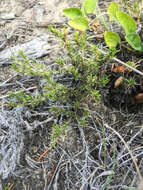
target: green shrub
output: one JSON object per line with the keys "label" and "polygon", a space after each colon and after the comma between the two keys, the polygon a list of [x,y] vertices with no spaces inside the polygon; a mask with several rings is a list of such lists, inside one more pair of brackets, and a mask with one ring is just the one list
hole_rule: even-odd
{"label": "green shrub", "polygon": [[[77,122],[83,125],[86,125],[86,119],[88,116],[88,112],[83,105],[87,104],[87,106],[96,101],[100,99],[100,91],[109,81],[108,77],[104,73],[103,67],[105,61],[111,57],[107,56],[103,56],[96,45],[93,45],[87,40],[88,36],[86,33],[75,32],[70,36],[70,40],[66,34],[66,28],[60,31],[53,27],[49,27],[49,29],[56,37],[60,38],[62,42],[62,46],[67,50],[65,57],[59,57],[56,61],[58,69],[54,70],[49,67],[47,68],[45,64],[32,60],[27,59],[26,55],[22,52],[20,52],[20,60],[13,56],[14,62],[12,64],[12,68],[19,73],[26,75],[30,75],[34,77],[37,77],[42,80],[44,79],[45,82],[42,89],[37,89],[38,93],[36,94],[21,90],[16,92],[9,92],[9,100],[8,104],[11,106],[24,105],[32,107],[33,109],[38,106],[45,101],[53,102],[58,102],[58,105],[63,105],[61,104],[70,105],[62,108],[57,106],[56,108],[51,106],[50,112],[51,111],[58,115],[62,114],[66,116],[67,120],[63,122],[71,122],[77,120]],[[68,83],[61,80],[58,76],[62,76],[63,79],[69,76],[71,81]],[[59,127],[54,127],[52,136],[55,140],[55,131]],[[62,132],[58,132],[60,137]],[[58,130],[66,130],[62,128]],[[53,139],[52,142],[56,142]]]}

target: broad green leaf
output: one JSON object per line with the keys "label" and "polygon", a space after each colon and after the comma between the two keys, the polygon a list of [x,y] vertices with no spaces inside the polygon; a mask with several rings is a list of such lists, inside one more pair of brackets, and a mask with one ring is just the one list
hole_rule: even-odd
{"label": "broad green leaf", "polygon": [[120,11],[120,9],[117,3],[115,2],[111,2],[109,6],[108,5],[107,13],[108,11],[110,21],[114,21],[116,18],[116,12],[119,11]]}
{"label": "broad green leaf", "polygon": [[94,12],[96,4],[95,0],[84,0],[83,5],[83,9],[86,14],[89,14]]}
{"label": "broad green leaf", "polygon": [[143,52],[143,44],[141,44],[141,50],[139,50]]}
{"label": "broad green leaf", "polygon": [[85,31],[87,29],[88,25],[88,20],[83,17],[77,17],[73,19],[68,22],[69,25],[74,28],[81,31]]}
{"label": "broad green leaf", "polygon": [[119,11],[117,11],[116,14],[116,16],[119,21],[121,25],[124,29],[126,34],[132,33],[136,33],[136,22],[127,14],[123,12]]}
{"label": "broad green leaf", "polygon": [[71,19],[78,17],[78,16],[82,16],[82,13],[80,9],[78,8],[66,8],[68,9],[64,9],[63,12],[64,15],[69,18],[73,18]]}
{"label": "broad green leaf", "polygon": [[113,32],[105,31],[104,34],[104,39],[106,43],[109,48],[116,48],[117,44],[120,43],[121,40],[120,39],[119,35],[117,33]]}
{"label": "broad green leaf", "polygon": [[129,34],[125,36],[125,38],[129,44],[130,44],[133,49],[138,50],[140,51],[141,49],[141,40],[138,34],[134,33],[133,34]]}

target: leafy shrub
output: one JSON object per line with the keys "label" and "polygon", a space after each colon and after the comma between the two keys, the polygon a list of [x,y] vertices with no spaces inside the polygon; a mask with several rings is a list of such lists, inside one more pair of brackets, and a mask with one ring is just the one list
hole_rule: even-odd
{"label": "leafy shrub", "polygon": [[[87,111],[84,107],[85,102],[90,105],[92,101],[92,103],[100,99],[100,94],[99,90],[109,82],[109,78],[104,73],[103,66],[104,66],[104,62],[108,60],[110,56],[103,56],[96,45],[93,45],[87,41],[88,35],[85,33],[76,32],[71,36],[69,41],[66,32],[66,28],[60,31],[53,27],[49,27],[49,29],[54,35],[62,40],[62,46],[66,48],[67,54],[65,58],[57,58],[56,62],[58,69],[54,70],[49,67],[49,65],[47,69],[43,63],[39,63],[34,60],[27,59],[23,52],[20,51],[21,59],[13,58],[15,60],[11,67],[20,74],[29,75],[37,77],[41,80],[45,81],[41,89],[36,94],[22,91],[13,92],[9,92],[9,105],[13,107],[18,106],[22,106],[26,105],[34,108],[38,106],[45,101],[54,104],[54,102],[58,102],[58,105],[69,105],[63,109],[59,107],[55,108],[51,106],[51,111],[58,115],[62,114],[66,116],[68,123],[72,122],[72,120],[83,123],[88,116]],[[66,82],[66,80],[62,80],[59,78],[68,78],[69,77],[71,82]],[[61,132],[59,132],[59,136],[61,136]],[[52,134],[53,138],[55,136]],[[51,140],[54,142],[56,140]],[[102,70],[103,72],[99,72]]]}

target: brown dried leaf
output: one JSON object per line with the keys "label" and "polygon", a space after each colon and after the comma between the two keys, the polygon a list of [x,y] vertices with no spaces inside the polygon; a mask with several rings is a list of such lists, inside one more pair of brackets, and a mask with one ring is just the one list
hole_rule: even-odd
{"label": "brown dried leaf", "polygon": [[135,97],[136,103],[143,103],[143,93],[138,93]]}
{"label": "brown dried leaf", "polygon": [[91,28],[96,32],[98,33],[96,34],[103,34],[105,30],[104,27],[100,24],[99,20],[96,20],[96,21],[92,23]]}
{"label": "brown dried leaf", "polygon": [[131,70],[127,67],[123,65],[119,66],[121,65],[114,67],[116,68],[111,68],[111,72],[119,73],[126,72],[130,72]]}
{"label": "brown dried leaf", "polygon": [[121,76],[115,81],[114,86],[114,88],[116,88],[120,86],[123,81],[123,77]]}

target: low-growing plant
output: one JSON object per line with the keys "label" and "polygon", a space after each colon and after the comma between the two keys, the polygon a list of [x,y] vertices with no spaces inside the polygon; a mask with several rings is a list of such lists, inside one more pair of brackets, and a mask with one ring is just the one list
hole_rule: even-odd
{"label": "low-growing plant", "polygon": [[77,8],[68,8],[63,10],[63,14],[67,17],[71,19],[72,20],[69,20],[68,24],[72,27],[80,31],[85,31],[87,29],[90,22],[90,19],[88,19],[88,14],[93,14],[99,17],[100,22],[105,26],[105,28],[109,30],[110,27],[109,26],[106,20],[106,17],[102,14],[101,13],[100,9],[98,5],[98,0],[84,0],[82,4],[82,5],[81,9]]}
{"label": "low-growing plant", "polygon": [[[132,48],[138,51],[143,51],[143,43],[142,45],[140,37],[137,33],[137,27],[136,23],[133,18],[129,17],[131,16],[126,13],[121,11],[120,10],[119,5],[115,2],[111,2],[109,6],[107,11],[109,15],[110,21],[118,21],[123,28],[125,32],[125,38],[128,43],[129,43]],[[114,32],[106,31],[104,34],[105,41],[109,48],[116,48],[117,44],[121,42],[121,40],[118,34]]]}
{"label": "low-growing plant", "polygon": [[60,138],[63,136],[65,136],[67,128],[69,124],[69,122],[66,122],[61,125],[54,125],[52,128],[51,141],[51,145],[50,143],[51,148],[55,146],[55,145],[59,139]]}
{"label": "low-growing plant", "polygon": [[[53,69],[43,63],[28,59],[24,53],[20,50],[20,59],[13,57],[14,62],[12,64],[12,68],[19,73],[26,75],[30,75],[38,78],[38,80],[43,80],[44,82],[40,88],[38,88],[36,94],[33,89],[33,91],[25,91],[9,92],[9,100],[8,104],[11,106],[26,105],[34,108],[44,102],[50,102],[50,109],[49,111],[53,112],[58,115],[62,114],[66,116],[66,118],[63,124],[58,124],[53,127],[52,139],[53,139],[51,144],[55,144],[56,140],[54,139],[58,139],[58,135],[65,134],[65,128],[59,126],[65,126],[64,123],[68,122],[69,126],[73,119],[75,122],[75,120],[83,125],[86,125],[86,119],[88,116],[87,110],[83,107],[86,101],[87,107],[95,101],[100,100],[100,90],[110,81],[109,76],[105,74],[104,63],[109,61],[113,57],[117,51],[115,47],[122,41],[117,33],[109,32],[105,31],[105,41],[109,47],[106,55],[103,55],[96,44],[90,43],[89,39],[89,35],[84,31],[88,28],[89,22],[87,15],[91,13],[95,13],[98,6],[98,1],[84,0],[83,4],[81,9],[77,8],[72,8],[64,9],[63,13],[70,18],[69,24],[78,30],[68,37],[68,33],[66,28],[59,30],[53,27],[48,28],[55,36],[61,39],[62,45],[67,51],[65,57],[60,57],[56,60],[57,68],[59,69]],[[110,15],[110,19],[113,20],[117,17],[128,35],[132,34],[136,32],[136,25],[134,21],[126,14],[119,11],[119,6],[115,2],[109,5],[108,12]],[[128,28],[125,23],[127,17],[132,27]],[[64,107],[59,106],[51,106],[54,105],[54,102],[58,102],[58,105],[69,105]],[[129,86],[133,86],[133,81],[129,81]],[[61,80],[64,78],[68,78],[68,82],[65,80]],[[123,19],[119,18],[126,15]],[[116,9],[113,11],[113,7]]]}
{"label": "low-growing plant", "polygon": [[[105,31],[104,35],[105,41],[109,48],[106,55],[103,55],[96,44],[90,43],[89,39],[89,35],[84,32],[89,26],[91,22],[88,18],[88,14],[92,13],[97,15],[101,12],[98,6],[98,1],[88,0],[84,0],[83,4],[81,9],[77,8],[68,8],[63,11],[64,15],[70,18],[69,25],[79,30],[68,36],[66,28],[59,30],[53,27],[48,28],[55,36],[61,39],[62,45],[66,50],[66,54],[56,60],[56,69],[53,69],[45,64],[37,62],[38,61],[28,59],[24,53],[20,50],[20,58],[13,57],[14,62],[12,64],[12,68],[19,73],[23,75],[29,75],[38,79],[38,81],[43,81],[40,87],[37,84],[36,94],[34,90],[30,91],[21,90],[16,92],[9,92],[8,106],[9,105],[13,107],[19,105],[32,107],[34,109],[45,102],[50,105],[49,106],[48,110],[58,116],[62,116],[64,119],[58,123],[54,124],[52,128],[50,148],[53,148],[60,138],[64,136],[68,127],[74,123],[79,125],[86,126],[89,113],[89,107],[95,102],[100,100],[100,90],[108,84],[110,79],[105,70],[105,64],[114,56],[117,51],[116,48],[117,44],[121,43],[121,38],[117,33],[109,31],[108,25],[104,16],[99,17],[101,22],[106,27],[108,31]],[[121,25],[124,29],[126,34],[125,38],[134,50],[143,51],[139,36],[136,33],[136,23],[128,14],[121,12],[117,3],[112,2],[109,6],[107,11],[110,17],[110,22],[118,20]],[[114,148],[113,154],[114,160],[112,169],[112,173],[107,179],[105,183],[102,187],[102,190],[107,189],[112,180],[114,172],[116,160],[116,149]],[[124,81],[128,88],[132,88],[135,84],[134,78],[130,78]],[[104,151],[105,155],[104,159],[105,169],[107,164],[106,151],[107,153],[106,141],[104,141]],[[127,63],[131,65],[133,63],[129,62]],[[104,128],[102,128],[103,132],[104,134]]]}
{"label": "low-growing plant", "polygon": [[[50,107],[49,111],[53,112],[56,115],[65,115],[65,120],[63,124],[62,123],[54,125],[52,134],[51,135],[52,139],[51,146],[53,146],[58,138],[64,134],[66,129],[64,123],[68,122],[70,126],[70,122],[75,121],[80,124],[86,126],[86,118],[88,117],[88,113],[86,109],[83,109],[86,101],[87,106],[96,101],[100,99],[100,89],[104,87],[109,81],[108,76],[104,74],[104,64],[111,56],[103,56],[96,45],[92,45],[87,41],[88,35],[85,33],[75,32],[70,36],[69,40],[67,36],[66,29],[59,30],[49,26],[49,30],[57,37],[61,39],[63,48],[66,48],[67,52],[64,58],[60,56],[56,61],[57,69],[53,69],[46,65],[33,60],[28,59],[24,53],[20,51],[20,58],[13,57],[14,62],[12,63],[11,67],[20,74],[25,75],[29,75],[38,78],[38,81],[42,80],[43,81],[42,87],[36,89],[36,94],[35,90],[31,90],[27,91],[22,90],[15,92],[9,92],[9,98],[8,105],[12,106],[23,105],[29,106],[35,108],[44,102],[50,103]],[[61,105],[68,105],[66,106],[54,106],[54,103]]]}
{"label": "low-growing plant", "polygon": [[133,1],[127,0],[129,1],[125,0],[121,0],[119,3],[123,6],[121,7],[125,7],[128,11],[130,15],[137,18],[138,24],[140,21],[143,7],[143,1],[142,0],[140,1],[137,0]]}
{"label": "low-growing plant", "polygon": [[[81,9],[77,8],[71,8],[65,9],[63,10],[63,14],[67,17],[71,19],[68,23],[70,26],[80,31],[84,31],[89,28],[89,24],[93,22],[88,19],[88,14],[95,14],[96,16],[104,26],[107,30],[104,34],[104,38],[107,45],[110,49],[115,49],[117,45],[117,44],[121,43],[121,41],[120,37],[117,33],[109,31],[110,29],[109,25],[107,22],[107,18],[102,14],[98,5],[98,0],[97,1],[89,0],[84,0]],[[133,49],[139,51],[143,52],[143,46],[141,42],[140,36],[137,33],[137,26],[135,21],[127,13],[120,11],[120,9],[119,5],[115,2],[111,2],[109,6],[108,7],[107,12],[109,16],[109,21],[112,22],[116,21],[120,23],[120,24],[123,28],[125,32],[125,39],[130,45]]]}
{"label": "low-growing plant", "polygon": [[135,87],[136,83],[135,79],[131,77],[128,79],[124,79],[123,82],[124,86],[125,85],[127,90],[131,90],[130,89]]}
{"label": "low-growing plant", "polygon": [[5,186],[4,185],[3,190],[9,190],[11,189],[7,186]]}

